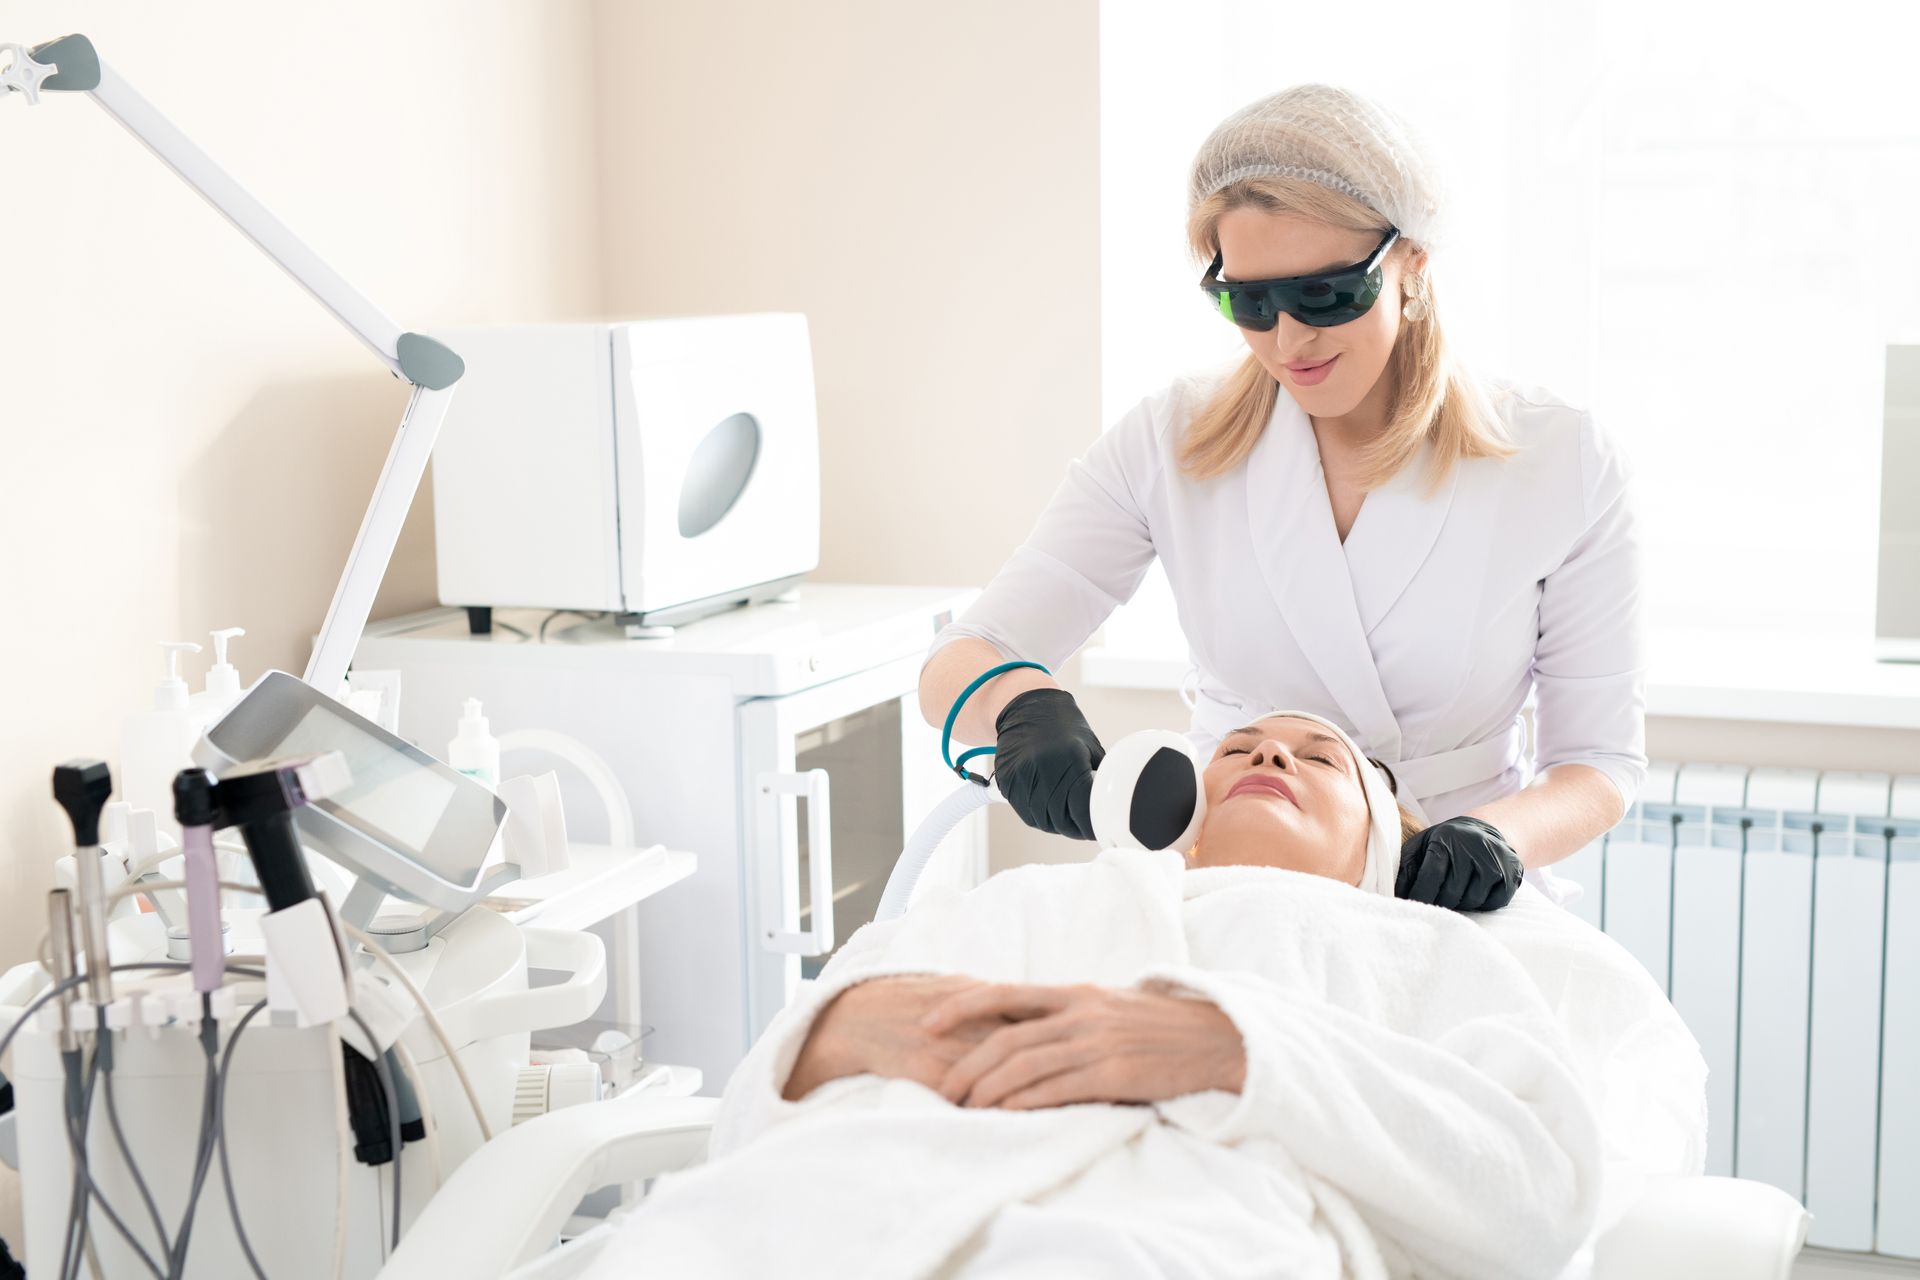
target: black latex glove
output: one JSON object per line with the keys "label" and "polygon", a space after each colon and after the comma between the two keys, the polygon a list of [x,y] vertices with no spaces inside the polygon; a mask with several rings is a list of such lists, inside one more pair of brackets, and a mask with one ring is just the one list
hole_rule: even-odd
{"label": "black latex glove", "polygon": [[999,790],[1022,821],[1036,829],[1077,839],[1093,840],[1090,806],[1094,773],[1106,752],[1068,691],[1042,687],[1019,694],[1002,709],[996,721],[997,736],[993,778]]}
{"label": "black latex glove", "polygon": [[1461,815],[1426,828],[1404,842],[1396,884],[1396,897],[1464,912],[1493,911],[1506,905],[1516,893],[1524,874],[1524,864],[1497,829],[1482,820]]}

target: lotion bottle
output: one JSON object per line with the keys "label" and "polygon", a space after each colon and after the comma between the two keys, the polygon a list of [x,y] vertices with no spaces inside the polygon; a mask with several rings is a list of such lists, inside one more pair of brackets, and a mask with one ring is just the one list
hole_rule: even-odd
{"label": "lotion bottle", "polygon": [[458,771],[477,780],[490,788],[497,788],[499,784],[499,742],[490,734],[488,721],[482,714],[482,704],[478,699],[470,698],[464,702],[464,715],[458,723],[458,733],[449,745],[448,762]]}
{"label": "lotion bottle", "polygon": [[201,646],[188,642],[167,642],[160,644],[167,661],[167,677],[156,687],[151,709],[129,716],[123,729],[120,768],[121,797],[135,810],[148,809],[158,816],[160,829],[178,839],[179,829],[172,816],[171,790],[174,774],[192,765],[192,751],[201,730],[190,708],[188,685],[179,675],[179,655],[184,652],[199,653]]}
{"label": "lotion bottle", "polygon": [[237,669],[228,659],[228,641],[246,634],[243,628],[233,627],[211,632],[215,659],[207,673],[203,691],[190,697],[189,708],[196,722],[196,730],[202,733],[220,720],[241,696],[242,688]]}

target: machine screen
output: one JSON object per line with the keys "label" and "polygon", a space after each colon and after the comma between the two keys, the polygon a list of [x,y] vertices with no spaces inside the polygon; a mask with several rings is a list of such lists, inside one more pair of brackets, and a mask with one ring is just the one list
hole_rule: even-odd
{"label": "machine screen", "polygon": [[323,802],[385,833],[420,856],[427,847],[454,794],[455,783],[371,736],[321,706],[310,710],[286,736],[274,754],[296,756],[341,750],[351,770],[354,782],[346,789]]}
{"label": "machine screen", "polygon": [[316,800],[295,815],[303,837],[344,866],[414,900],[451,910],[462,909],[463,895],[478,888],[488,856],[506,816],[506,807],[491,790],[329,699],[285,672],[269,672],[210,730],[194,757],[217,772],[228,764],[341,752],[352,773],[352,783],[340,794]]}

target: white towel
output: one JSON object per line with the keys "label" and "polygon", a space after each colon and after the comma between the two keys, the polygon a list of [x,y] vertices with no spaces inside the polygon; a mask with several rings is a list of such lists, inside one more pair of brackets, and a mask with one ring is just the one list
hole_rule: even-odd
{"label": "white towel", "polygon": [[[596,1258],[589,1276],[909,1276],[1048,1275],[1545,1277],[1555,1274],[1587,1237],[1598,1207],[1603,1150],[1579,1070],[1547,1000],[1508,947],[1470,918],[1276,867],[1185,869],[1176,854],[1108,851],[1086,864],[1018,867],[965,894],[930,892],[905,917],[859,930],[809,991],[776,1018],[729,1084],[708,1165],[667,1177]],[[1212,1090],[1146,1107],[1093,1104],[1026,1113],[957,1108],[917,1083],[864,1076],[836,1081],[796,1104],[779,1095],[818,1008],[845,987],[889,973],[942,972],[1021,982],[1135,984],[1214,1000],[1246,1040],[1247,1086],[1237,1095]]]}

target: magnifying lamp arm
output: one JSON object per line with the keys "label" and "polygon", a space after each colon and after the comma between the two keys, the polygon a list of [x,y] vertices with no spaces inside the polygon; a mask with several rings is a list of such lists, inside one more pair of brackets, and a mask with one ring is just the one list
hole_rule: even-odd
{"label": "magnifying lamp arm", "polygon": [[280,266],[370,349],[395,376],[416,386],[329,608],[305,680],[332,697],[344,678],[429,457],[455,383],[465,371],[459,355],[425,335],[403,331],[380,308],[351,285],[101,59],[87,36],[74,34],[36,46],[0,45],[13,58],[0,77],[0,96],[19,90],[32,106],[43,92],[85,92]]}

